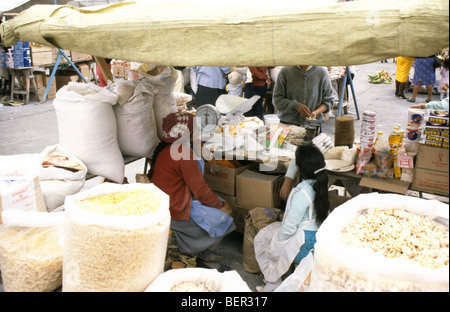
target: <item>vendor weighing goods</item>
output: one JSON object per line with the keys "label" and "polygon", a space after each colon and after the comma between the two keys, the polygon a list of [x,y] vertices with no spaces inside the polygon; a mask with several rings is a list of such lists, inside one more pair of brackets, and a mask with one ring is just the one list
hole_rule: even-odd
{"label": "vendor weighing goods", "polygon": [[87,191],[67,197],[65,202],[66,214],[64,237],[63,291],[144,291],[149,284],[163,271],[168,239],[170,216],[168,208],[169,197],[152,184],[136,184],[120,185],[109,183],[104,183]]}
{"label": "vendor weighing goods", "polygon": [[241,97],[230,95],[220,95],[216,101],[215,106],[210,104],[203,105],[197,109],[197,111],[195,115],[198,127],[202,130],[202,139],[206,141],[207,139],[211,137],[218,126],[223,127],[225,134],[227,131],[229,126],[236,126],[245,119],[244,114],[252,108],[252,107],[260,97],[258,96],[253,96],[252,98],[248,99]]}

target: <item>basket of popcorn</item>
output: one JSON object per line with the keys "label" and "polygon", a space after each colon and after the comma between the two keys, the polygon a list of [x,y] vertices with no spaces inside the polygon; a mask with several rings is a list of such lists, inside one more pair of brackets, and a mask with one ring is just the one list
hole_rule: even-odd
{"label": "basket of popcorn", "polygon": [[157,276],[163,272],[170,224],[169,197],[153,184],[129,184],[121,185],[110,183],[103,183],[89,190],[70,196],[66,197],[65,206],[66,211],[64,229],[63,291],[143,291]]}
{"label": "basket of popcorn", "polygon": [[314,261],[311,277],[311,291],[449,291],[449,243],[448,226],[449,214],[448,205],[438,201],[391,194],[370,193],[357,196],[334,210],[322,224],[317,234],[317,242],[315,246]]}

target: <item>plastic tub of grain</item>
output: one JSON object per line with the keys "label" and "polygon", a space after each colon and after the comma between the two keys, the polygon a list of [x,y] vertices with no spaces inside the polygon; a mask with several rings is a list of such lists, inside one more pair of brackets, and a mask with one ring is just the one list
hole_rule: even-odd
{"label": "plastic tub of grain", "polygon": [[170,223],[169,202],[169,196],[152,184],[129,184],[121,185],[109,183],[103,183],[89,190],[70,196],[66,197],[65,206],[63,284],[63,291],[68,292],[80,291],[87,292],[99,291],[104,292],[131,291],[135,292],[142,291],[163,271],[168,239],[168,235]]}

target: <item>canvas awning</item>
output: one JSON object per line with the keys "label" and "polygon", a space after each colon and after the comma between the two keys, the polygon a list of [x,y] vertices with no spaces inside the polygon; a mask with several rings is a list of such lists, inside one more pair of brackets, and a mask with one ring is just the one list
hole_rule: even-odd
{"label": "canvas awning", "polygon": [[249,1],[204,1],[200,0],[182,1],[153,0],[146,3],[125,2],[104,6],[77,8],[68,6],[36,5],[23,12],[11,21],[3,23],[0,31],[3,43],[9,47],[20,39],[102,57],[162,65],[185,66],[201,65],[274,66],[301,64],[330,66],[363,64],[398,56],[429,56],[449,46],[449,0],[364,0],[314,6],[301,6],[299,1],[258,1],[259,6]]}

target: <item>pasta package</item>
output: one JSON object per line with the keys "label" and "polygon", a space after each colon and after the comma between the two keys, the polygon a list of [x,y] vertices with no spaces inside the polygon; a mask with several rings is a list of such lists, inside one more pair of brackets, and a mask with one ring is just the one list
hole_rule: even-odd
{"label": "pasta package", "polygon": [[24,211],[3,211],[3,223],[0,227],[0,269],[2,277],[3,287],[5,292],[48,292],[53,291],[61,287],[62,282],[63,250],[62,242],[63,220],[61,213],[36,212]]}
{"label": "pasta package", "polygon": [[327,218],[318,231],[311,280],[310,291],[449,291],[449,216],[448,205],[436,200],[429,200],[394,194],[372,194],[362,194],[348,201],[334,210]]}
{"label": "pasta package", "polygon": [[132,184],[120,185],[112,183],[103,183],[87,191],[66,197],[65,206],[66,210],[64,230],[64,242],[63,291],[71,292],[78,291],[89,292],[100,291],[104,292],[117,291],[144,291],[151,282],[163,271],[168,239],[170,221],[169,204],[169,196],[152,184]]}

